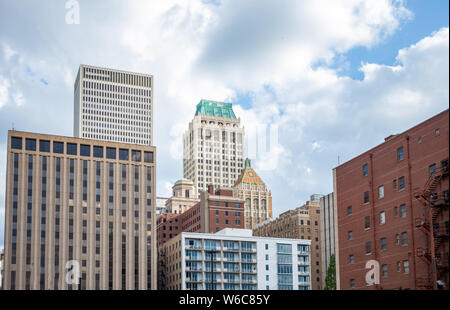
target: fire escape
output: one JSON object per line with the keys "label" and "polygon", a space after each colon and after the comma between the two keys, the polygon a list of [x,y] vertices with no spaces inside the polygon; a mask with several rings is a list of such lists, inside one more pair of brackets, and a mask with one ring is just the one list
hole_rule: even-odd
{"label": "fire escape", "polygon": [[423,189],[415,189],[414,198],[421,202],[426,209],[427,218],[415,218],[415,227],[427,235],[427,243],[426,248],[416,248],[416,255],[428,264],[429,268],[429,278],[416,278],[416,289],[437,289],[437,284],[441,277],[448,273],[448,263],[445,259],[441,258],[440,248],[444,242],[448,243],[448,231],[439,225],[438,218],[442,211],[449,206],[449,193],[448,189],[440,192],[435,191],[442,186],[440,186],[442,179],[448,177],[449,171],[449,163],[448,159],[441,161],[441,167],[432,171]]}

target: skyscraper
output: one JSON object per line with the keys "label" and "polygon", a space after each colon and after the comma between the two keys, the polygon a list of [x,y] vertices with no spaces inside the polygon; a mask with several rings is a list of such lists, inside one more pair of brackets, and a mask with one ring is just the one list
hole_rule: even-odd
{"label": "skyscraper", "polygon": [[103,68],[84,65],[80,65],[74,88],[74,136],[76,137],[145,145],[153,145],[153,76],[151,75]]}
{"label": "skyscraper", "polygon": [[201,190],[207,191],[207,184],[213,184],[215,189],[222,187],[232,187],[242,171],[243,167],[244,147],[244,129],[240,123],[240,118],[236,118],[232,108],[232,104],[212,101],[202,99],[197,105],[195,115],[183,137],[183,173],[184,177],[193,181],[198,195]]}
{"label": "skyscraper", "polygon": [[[14,131],[9,131],[7,161],[5,230],[4,289],[155,289],[156,281],[155,152],[155,147]],[[78,262],[80,282],[76,284],[67,282],[68,262]]]}
{"label": "skyscraper", "polygon": [[234,196],[245,200],[244,209],[245,207],[245,229],[251,229],[257,224],[272,218],[272,199],[271,192],[266,185],[252,168],[250,159],[245,159],[245,167],[235,184],[233,188]]}

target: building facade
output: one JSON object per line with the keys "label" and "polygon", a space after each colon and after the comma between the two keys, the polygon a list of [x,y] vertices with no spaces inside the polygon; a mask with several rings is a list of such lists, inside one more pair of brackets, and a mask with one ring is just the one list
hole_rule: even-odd
{"label": "building facade", "polygon": [[336,255],[335,228],[335,213],[334,202],[335,196],[333,192],[329,194],[321,197],[320,200],[320,245],[321,251],[322,273],[322,284],[325,288],[325,281],[328,269],[330,263],[330,259],[331,255]]}
{"label": "building facade", "polygon": [[153,76],[151,75],[84,65],[80,66],[74,87],[74,136],[76,137],[145,145],[153,145]]}
{"label": "building facade", "polygon": [[159,248],[159,255],[161,275],[159,289],[178,290],[306,290],[311,288],[310,277],[310,240],[304,240],[258,237],[253,237],[250,230],[228,228],[213,234],[183,232]]}
{"label": "building facade", "polygon": [[[449,226],[448,168],[449,148],[449,111],[448,109],[400,134],[388,136],[383,143],[335,168],[334,172],[337,220],[338,250],[337,270],[340,289],[448,289],[449,248],[448,244]],[[365,280],[366,264],[369,260],[377,262],[379,269],[379,283]]]}
{"label": "building facade", "polygon": [[189,127],[183,136],[183,177],[193,181],[199,196],[201,190],[206,191],[209,184],[213,184],[216,190],[220,187],[232,187],[243,169],[244,148],[245,144],[244,128],[240,125],[240,118],[236,118],[232,108],[232,104],[212,101],[202,99],[197,105],[194,119],[189,123]]}
{"label": "building facade", "polygon": [[172,188],[173,192],[171,197],[166,201],[166,208],[169,213],[180,214],[186,211],[193,206],[199,202],[200,200],[197,195],[194,184],[191,180],[187,179],[181,179],[176,182]]}
{"label": "building facade", "polygon": [[2,289],[3,285],[3,273],[4,259],[4,255],[3,248],[0,252],[0,289]]}
{"label": "building facade", "polygon": [[247,229],[251,229],[258,224],[272,218],[272,199],[271,192],[251,166],[251,162],[248,158],[245,160],[244,169],[233,187],[234,196],[245,200],[244,207],[245,211],[244,215],[245,227]]}
{"label": "building facade", "polygon": [[322,290],[322,268],[321,255],[320,232],[320,202],[308,200],[304,205],[293,210],[289,210],[279,215],[279,217],[271,220],[266,221],[255,226],[253,230],[253,235],[257,236],[283,238],[306,239],[311,241],[311,290]]}
{"label": "building facade", "polygon": [[244,228],[244,200],[234,197],[231,189],[219,189],[214,191],[214,186],[208,185],[208,192],[201,192],[200,201],[184,212],[180,214],[169,213],[163,215],[158,218],[158,245],[166,242],[177,235],[182,232],[214,233],[226,228]]}
{"label": "building facade", "polygon": [[[155,147],[14,131],[8,131],[6,189],[4,289],[50,289],[156,289],[156,272],[155,161]],[[68,283],[65,276],[72,262],[74,282]]]}

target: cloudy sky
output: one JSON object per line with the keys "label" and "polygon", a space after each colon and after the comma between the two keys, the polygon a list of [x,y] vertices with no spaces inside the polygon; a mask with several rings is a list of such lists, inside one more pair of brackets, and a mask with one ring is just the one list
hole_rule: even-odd
{"label": "cloudy sky", "polygon": [[[250,156],[256,170],[272,191],[274,215],[303,204],[314,193],[326,194],[332,191],[332,168],[345,161],[382,142],[388,135],[401,132],[449,107],[449,5],[447,0],[424,1],[420,0],[391,1],[387,0],[228,0],[128,1],[72,0],[18,1],[0,0],[0,248],[3,244],[5,179],[7,130],[12,129],[71,136],[73,132],[73,84],[80,63],[153,74],[155,79],[154,99],[155,143],[157,147],[157,196],[168,196],[171,185],[182,176],[182,162],[178,151],[183,133],[194,116],[195,106],[201,98],[233,103],[235,113],[246,128],[248,143],[253,145],[263,131],[276,133],[266,146]],[[79,23],[67,23],[75,20],[75,6],[79,5]]]}

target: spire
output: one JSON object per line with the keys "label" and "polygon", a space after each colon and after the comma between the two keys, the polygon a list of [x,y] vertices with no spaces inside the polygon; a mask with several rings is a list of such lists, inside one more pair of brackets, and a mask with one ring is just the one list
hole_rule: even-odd
{"label": "spire", "polygon": [[246,158],[245,161],[245,168],[251,168],[251,160],[248,158]]}
{"label": "spire", "polygon": [[235,186],[241,183],[256,184],[264,184],[264,183],[251,166],[251,161],[248,157],[245,160],[244,168],[241,174],[237,180],[235,184]]}

